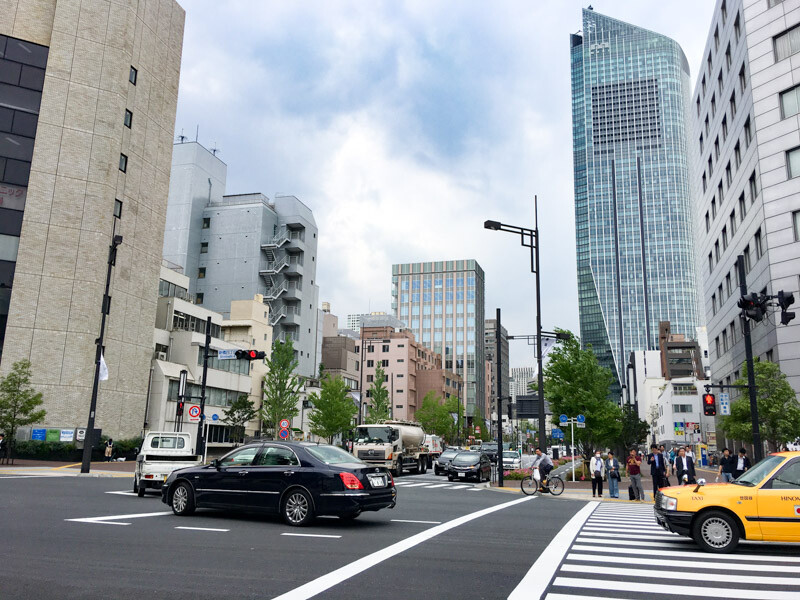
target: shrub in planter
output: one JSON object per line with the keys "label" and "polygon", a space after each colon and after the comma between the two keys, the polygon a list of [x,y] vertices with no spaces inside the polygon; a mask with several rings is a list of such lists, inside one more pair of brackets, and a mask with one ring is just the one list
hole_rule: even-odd
{"label": "shrub in planter", "polygon": [[504,471],[503,474],[504,479],[513,480],[522,480],[526,476],[530,474],[528,471],[522,470],[517,469],[517,470],[508,471]]}
{"label": "shrub in planter", "polygon": [[20,441],[15,443],[14,457],[16,458],[73,462],[80,460],[80,452],[76,447],[74,443],[60,442],[32,441]]}

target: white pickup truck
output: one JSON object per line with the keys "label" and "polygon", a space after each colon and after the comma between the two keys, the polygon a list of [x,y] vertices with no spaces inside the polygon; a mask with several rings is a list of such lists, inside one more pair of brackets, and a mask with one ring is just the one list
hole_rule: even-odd
{"label": "white pickup truck", "polygon": [[163,483],[172,471],[186,467],[199,465],[202,461],[202,456],[194,454],[191,445],[192,440],[190,433],[172,432],[148,432],[145,436],[141,450],[137,456],[133,490],[139,497],[143,497],[147,489],[160,490]]}

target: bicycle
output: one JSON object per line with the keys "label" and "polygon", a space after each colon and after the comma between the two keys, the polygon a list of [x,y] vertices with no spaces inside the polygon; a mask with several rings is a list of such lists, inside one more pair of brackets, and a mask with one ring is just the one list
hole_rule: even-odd
{"label": "bicycle", "polygon": [[524,477],[521,481],[521,489],[525,495],[535,495],[538,493],[548,492],[556,497],[564,492],[564,481],[558,475],[552,474],[547,477],[546,485],[542,485],[540,480],[531,475]]}

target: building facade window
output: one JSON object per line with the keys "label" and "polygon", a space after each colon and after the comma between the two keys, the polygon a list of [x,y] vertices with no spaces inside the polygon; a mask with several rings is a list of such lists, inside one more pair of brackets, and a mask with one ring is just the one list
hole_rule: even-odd
{"label": "building facade window", "polygon": [[208,253],[208,242],[201,242],[200,248],[200,252],[201,254],[205,254]]}
{"label": "building facade window", "polygon": [[131,111],[127,109],[125,111],[124,120],[124,124],[127,128],[131,128],[132,126],[132,119],[133,115]]}
{"label": "building facade window", "polygon": [[115,199],[114,210],[114,217],[118,219],[121,219],[123,204],[119,199]]}
{"label": "building facade window", "polygon": [[202,293],[197,293],[196,296],[196,304],[201,305],[203,304],[204,298],[204,294]]}
{"label": "building facade window", "polygon": [[197,278],[200,279],[204,279],[206,274],[206,268],[204,267],[199,267],[198,270]]}
{"label": "building facade window", "polygon": [[129,78],[129,82],[135,85],[137,84],[138,72],[138,70],[132,66],[130,67]]}
{"label": "building facade window", "polygon": [[781,114],[782,118],[787,118],[796,115],[800,110],[800,86],[795,86],[780,93],[780,98]]}
{"label": "building facade window", "polygon": [[204,217],[202,220],[202,229],[209,229],[210,227],[210,217]]}
{"label": "building facade window", "polygon": [[788,151],[786,154],[786,159],[789,179],[800,176],[800,147]]}
{"label": "building facade window", "polygon": [[794,234],[794,242],[800,241],[800,210],[792,212],[792,218]]}
{"label": "building facade window", "polygon": [[762,235],[760,227],[756,232],[754,236],[754,245],[756,257],[756,260],[759,260],[763,254],[762,239]]}
{"label": "building facade window", "polygon": [[800,52],[800,24],[774,37],[774,49],[776,61],[780,61],[796,53]]}
{"label": "building facade window", "polygon": [[124,154],[120,153],[119,164],[119,170],[123,172],[127,172],[128,157]]}

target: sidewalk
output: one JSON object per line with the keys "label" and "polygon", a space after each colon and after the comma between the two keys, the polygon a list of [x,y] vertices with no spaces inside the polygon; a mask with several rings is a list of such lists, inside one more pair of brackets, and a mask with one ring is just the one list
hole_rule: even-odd
{"label": "sidewalk", "polygon": [[89,474],[81,474],[81,463],[73,463],[24,459],[15,459],[13,465],[0,464],[0,475],[36,477],[59,476],[123,477],[130,478],[135,470],[135,461],[115,462],[91,462]]}

